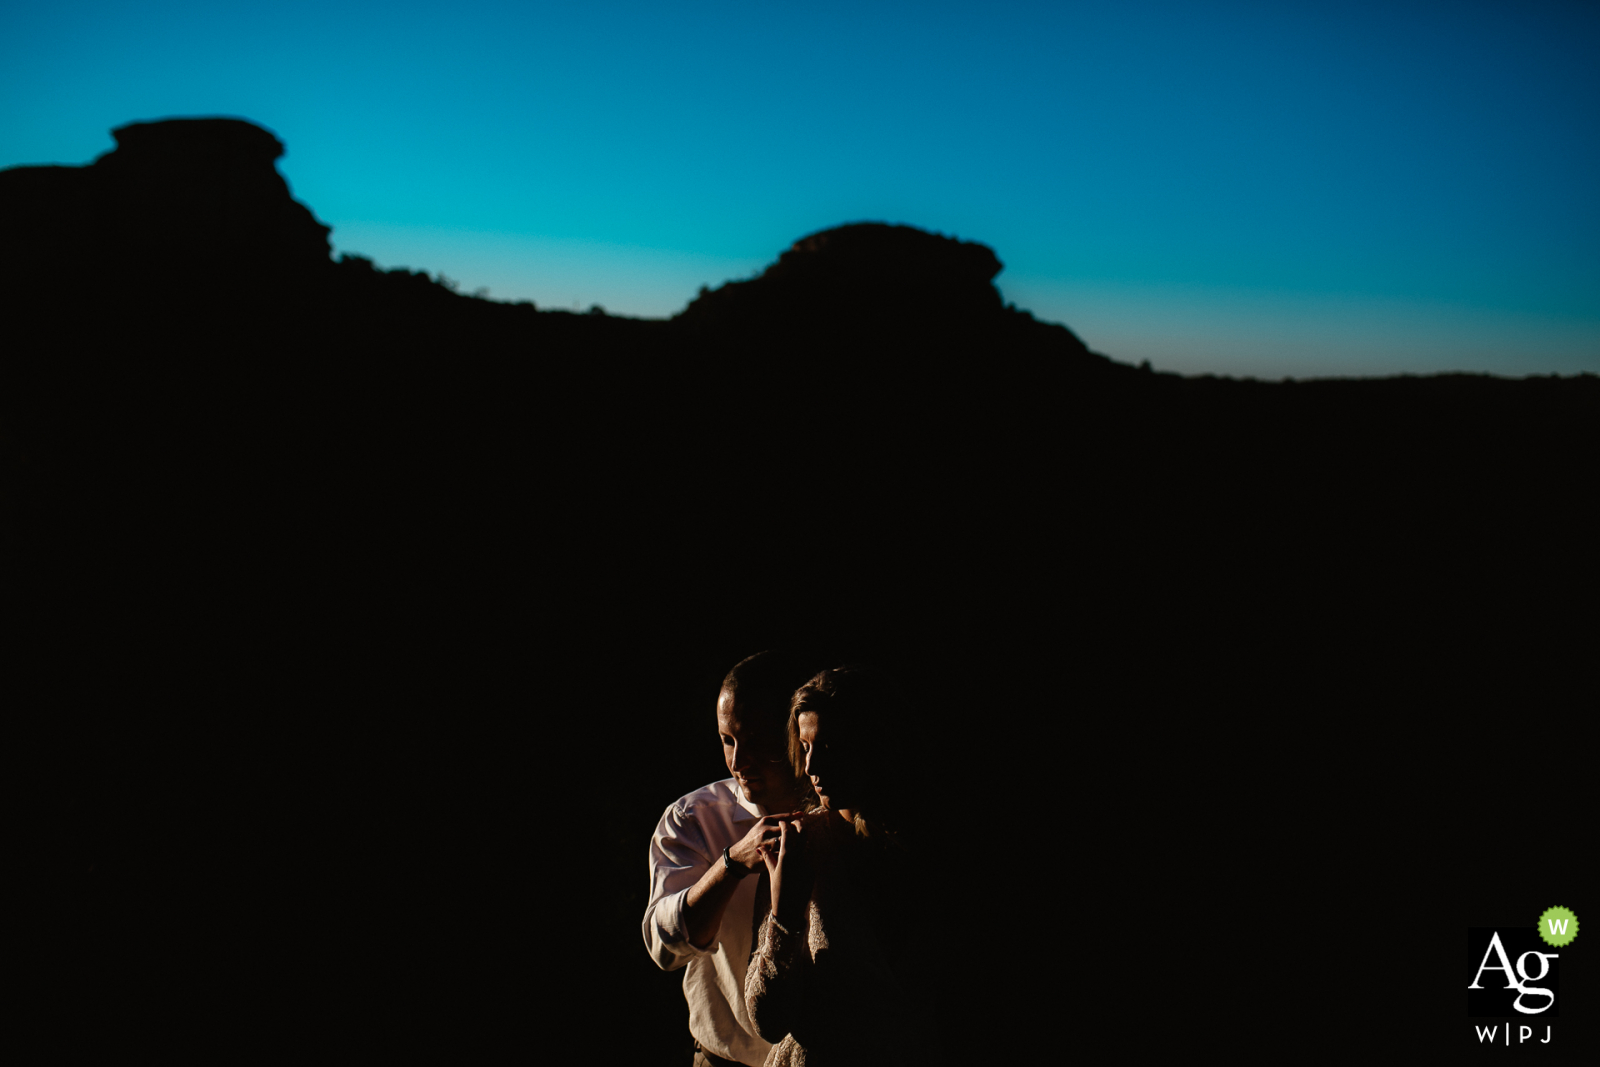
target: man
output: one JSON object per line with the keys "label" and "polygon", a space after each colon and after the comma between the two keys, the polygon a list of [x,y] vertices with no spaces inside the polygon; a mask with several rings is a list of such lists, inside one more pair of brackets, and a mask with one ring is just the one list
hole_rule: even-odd
{"label": "man", "polygon": [[765,913],[770,897],[760,845],[778,836],[777,817],[799,810],[810,793],[808,784],[796,775],[787,751],[787,719],[791,695],[814,674],[811,664],[784,653],[766,651],[742,660],[725,677],[716,706],[718,732],[730,777],[688,794],[666,809],[653,836],[650,851],[650,895],[642,925],[645,942],[653,959],[666,971],[686,967],[684,991],[690,1010],[690,1030],[697,1044],[696,1067],[721,1067],[738,1064],[760,1067],[771,1045],[757,1036],[745,1008],[743,991],[755,924]]}

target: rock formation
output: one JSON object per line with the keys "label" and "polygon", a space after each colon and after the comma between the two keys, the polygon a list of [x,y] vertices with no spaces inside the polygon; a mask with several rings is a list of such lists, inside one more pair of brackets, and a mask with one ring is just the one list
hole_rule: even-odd
{"label": "rock formation", "polygon": [[0,171],[0,225],[7,249],[5,271],[8,285],[25,288],[89,287],[96,297],[116,301],[129,287],[146,296],[201,288],[213,292],[306,274],[329,265],[329,229],[293,198],[275,163],[285,148],[272,134],[246,121],[222,118],[200,118],[129,124],[111,132],[118,146],[86,167],[18,167]]}
{"label": "rock formation", "polygon": [[780,322],[794,329],[826,329],[840,319],[857,320],[870,315],[903,323],[928,324],[934,328],[994,323],[1003,307],[992,280],[1003,267],[988,246],[954,240],[902,225],[859,223],[822,231],[799,239],[756,279],[732,282],[697,297],[682,315],[690,323],[714,322],[727,328],[756,327],[758,323]]}

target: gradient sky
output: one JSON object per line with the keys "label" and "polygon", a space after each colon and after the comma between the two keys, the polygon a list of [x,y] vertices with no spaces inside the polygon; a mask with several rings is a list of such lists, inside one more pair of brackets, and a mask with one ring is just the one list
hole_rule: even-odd
{"label": "gradient sky", "polygon": [[1095,350],[1162,369],[1265,377],[1482,371],[1511,375],[1600,371],[1600,4],[1584,3],[1166,3],[656,3],[88,2],[7,3],[0,17],[0,165],[87,162],[112,147],[110,127],[163,117],[230,114],[260,122],[289,146],[280,166],[295,194],[332,227],[335,249],[445,275],[493,297],[656,317],[679,311],[700,286],[751,275],[800,235],[854,220],[896,221],[989,244],[1007,266],[997,281],[1006,299],[1074,329]]}

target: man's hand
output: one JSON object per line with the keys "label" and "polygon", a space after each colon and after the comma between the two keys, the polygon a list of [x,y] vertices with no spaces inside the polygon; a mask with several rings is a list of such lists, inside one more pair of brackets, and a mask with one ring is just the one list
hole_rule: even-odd
{"label": "man's hand", "polygon": [[782,815],[770,815],[761,817],[740,841],[729,847],[729,857],[735,863],[742,864],[747,870],[756,871],[763,863],[763,854],[768,845],[776,845],[780,837],[781,825],[784,821],[798,819],[802,813],[795,812]]}
{"label": "man's hand", "polygon": [[[725,868],[719,855],[697,883],[691,887],[685,898],[684,922],[691,944],[698,948],[709,949],[714,945],[723,913],[742,879]],[[757,870],[763,862],[762,849],[768,847],[776,849],[782,823],[800,818],[802,813],[793,813],[762,817],[741,840],[728,847],[729,859],[749,871]]]}

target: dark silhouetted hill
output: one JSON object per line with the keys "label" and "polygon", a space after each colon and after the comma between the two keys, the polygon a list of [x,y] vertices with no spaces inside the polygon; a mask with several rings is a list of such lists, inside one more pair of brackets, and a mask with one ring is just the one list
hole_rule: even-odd
{"label": "dark silhouetted hill", "polygon": [[[13,706],[47,770],[19,823],[38,827],[39,956],[30,984],[43,1003],[102,1003],[135,988],[178,1033],[203,1018],[227,1031],[362,1035],[444,1034],[451,1054],[564,1029],[533,1010],[554,980],[613,1006],[576,1044],[666,1062],[685,1044],[678,976],[658,973],[638,943],[647,835],[667,803],[722,773],[709,720],[721,672],[755,649],[803,640],[894,665],[918,694],[905,752],[929,766],[927,804],[946,836],[1010,871],[1029,865],[1029,810],[1069,811],[1077,915],[1171,905],[1160,889],[1186,870],[1254,904],[1289,838],[1332,855],[1377,802],[1391,769],[1461,723],[1468,697],[1528,716],[1571,705],[1593,651],[1595,449],[1600,379],[1470,376],[1271,383],[1150,373],[1091,352],[1072,332],[1000,303],[992,250],[898,225],[855,224],[803,237],[759,277],[703,292],[671,321],[551,311],[466,297],[426,275],[329,255],[328,232],[277,175],[278,139],[238,119],[134,123],[94,164],[0,171],[6,589]],[[985,939],[943,977],[951,1063],[993,1058],[996,1018],[1054,1017],[1053,980],[1032,982],[1007,941]],[[1171,862],[1136,884],[1100,875],[1148,869],[1153,854]]]}
{"label": "dark silhouetted hill", "polygon": [[128,125],[112,132],[118,147],[86,167],[16,167],[5,171],[4,216],[9,287],[96,283],[110,294],[131,289],[158,292],[180,280],[186,284],[225,288],[314,272],[329,261],[328,229],[293,198],[273,162],[283,154],[283,145],[267,131],[236,119],[196,119]]}
{"label": "dark silhouetted hill", "polygon": [[736,331],[802,337],[806,344],[850,344],[846,332],[865,326],[887,335],[897,334],[922,340],[946,332],[998,331],[1008,316],[991,281],[1003,267],[990,248],[946,238],[907,226],[863,223],[817,233],[797,241],[756,279],[732,282],[696,297],[678,319],[706,334]]}

